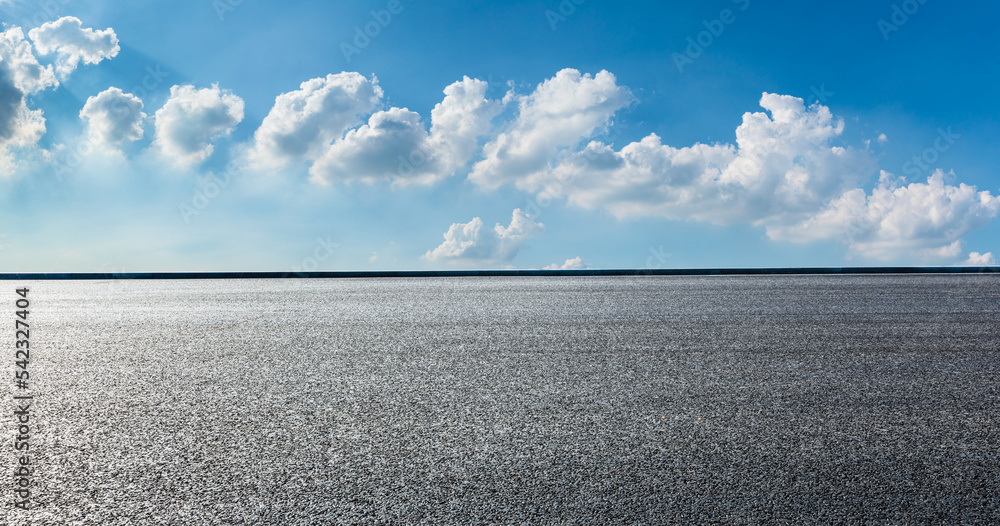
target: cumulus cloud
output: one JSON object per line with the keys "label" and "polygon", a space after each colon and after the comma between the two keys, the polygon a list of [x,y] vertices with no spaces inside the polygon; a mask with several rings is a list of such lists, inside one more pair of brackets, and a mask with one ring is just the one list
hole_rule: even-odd
{"label": "cumulus cloud", "polygon": [[883,171],[877,186],[869,196],[862,188],[849,190],[813,216],[796,225],[768,228],[770,238],[802,242],[824,239],[837,239],[848,243],[851,253],[884,260],[912,257],[928,261],[953,261],[961,256],[963,251],[962,236],[985,225],[1000,212],[1000,198],[966,184],[952,185],[945,180],[951,176],[938,169],[923,183],[918,182],[902,185],[903,181]]}
{"label": "cumulus cloud", "polygon": [[869,153],[830,144],[843,131],[843,122],[833,117],[827,107],[816,104],[806,108],[800,98],[764,93],[759,104],[768,112],[746,113],[736,132],[736,144],[697,144],[680,148],[664,145],[656,134],[652,134],[617,151],[608,145],[593,140],[582,150],[566,157],[551,170],[518,180],[521,187],[555,197],[566,197],[569,203],[589,209],[604,208],[618,218],[647,217],[702,221],[723,225],[746,223],[761,225],[782,224],[801,219],[866,178],[874,169],[874,162]]}
{"label": "cumulus cloud", "polygon": [[488,84],[482,80],[465,78],[446,87],[444,99],[431,111],[431,127],[429,133],[425,128],[418,113],[402,108],[392,108],[374,113],[365,125],[347,132],[344,138],[333,143],[310,169],[311,180],[322,185],[335,181],[360,181],[369,183],[388,181],[402,185],[415,183],[430,184],[451,175],[476,153],[477,138],[489,132],[490,122],[501,110],[500,102],[484,99]]}
{"label": "cumulus cloud", "polygon": [[478,217],[467,223],[454,223],[444,235],[445,241],[439,246],[425,254],[423,258],[431,261],[448,260],[468,260],[484,262],[507,262],[513,259],[524,246],[527,239],[541,232],[544,228],[543,224],[535,222],[519,209],[514,209],[511,224],[505,227],[497,223],[492,230],[485,228],[482,220]]}
{"label": "cumulus cloud", "polygon": [[485,145],[482,160],[476,163],[468,179],[488,188],[495,188],[507,183],[514,183],[523,188],[535,184],[535,179],[545,172],[562,151],[577,147],[581,141],[594,135],[597,130],[606,128],[616,112],[632,103],[634,99],[628,88],[618,85],[614,75],[606,71],[602,71],[593,76],[571,69],[564,69],[542,83],[530,94],[518,98],[518,116],[507,129]]}
{"label": "cumulus cloud", "polygon": [[115,57],[120,49],[115,32],[110,28],[98,31],[88,28],[83,28],[79,18],[68,16],[45,24],[29,31],[29,36],[40,54],[57,53],[56,70],[63,77],[75,70],[81,61],[85,64],[96,64],[107,58]]}
{"label": "cumulus cloud", "polygon": [[[83,28],[79,20],[73,17],[65,17],[30,31],[29,35],[34,42],[34,46],[26,39],[22,30],[16,27],[0,33],[0,175],[10,175],[17,163],[13,152],[34,147],[46,131],[42,110],[30,109],[27,104],[27,96],[46,89],[58,87],[59,83],[56,73],[64,77],[81,62],[92,64],[117,55],[118,45],[113,30],[95,31]],[[57,52],[56,69],[51,65],[40,65],[35,54],[35,49],[42,54]]]}
{"label": "cumulus cloud", "polygon": [[966,260],[958,265],[963,266],[991,266],[996,265],[996,260],[990,251],[983,254],[976,252],[971,252]]}
{"label": "cumulus cloud", "polygon": [[372,115],[366,124],[357,129],[349,131],[344,138],[330,146],[325,153],[310,169],[311,181],[325,185],[333,181],[359,181],[371,183],[392,178],[407,162],[411,172],[419,170],[420,173],[436,173],[433,169],[439,161],[427,147],[428,135],[421,122],[420,115],[405,108],[392,108]]}
{"label": "cumulus cloud", "polygon": [[154,146],[165,156],[173,159],[179,164],[196,164],[206,159],[214,150],[213,141],[230,134],[235,127],[244,117],[244,100],[227,90],[221,90],[217,84],[213,84],[211,88],[198,89],[191,85],[175,86],[171,87],[169,100],[155,114],[155,133]]}
{"label": "cumulus cloud", "polygon": [[449,174],[467,163],[477,152],[477,139],[489,133],[491,128],[491,121],[503,110],[500,102],[486,99],[485,95],[488,88],[488,82],[464,76],[462,80],[449,85],[444,91],[445,98],[433,108],[430,140],[442,159],[442,171]]}
{"label": "cumulus cloud", "polygon": [[937,172],[924,183],[906,184],[885,173],[870,197],[859,186],[878,169],[871,152],[838,145],[845,123],[819,102],[807,107],[801,98],[764,92],[760,100],[761,112],[747,112],[735,132],[736,143],[697,144],[678,148],[663,144],[655,133],[618,149],[594,140],[581,148],[577,144],[610,121],[612,115],[630,101],[627,89],[618,87],[610,74],[587,77],[566,69],[520,101],[519,114],[511,126],[484,147],[484,159],[477,163],[469,179],[489,189],[508,183],[547,199],[565,198],[568,203],[588,209],[604,209],[619,218],[658,217],[675,220],[693,220],[722,225],[749,224],[764,227],[770,239],[803,242],[830,238],[848,244],[850,254],[886,260],[912,258],[930,261],[954,261],[964,256],[962,236],[984,225],[997,215],[1000,201],[988,192],[978,192],[974,186],[948,184],[944,172]]}
{"label": "cumulus cloud", "polygon": [[356,72],[343,72],[339,74],[309,80],[300,84],[300,89],[279,95],[270,111],[255,134],[255,145],[251,155],[252,160],[272,166],[279,166],[291,160],[315,160],[332,141],[342,138],[345,131],[361,123],[361,116],[370,114],[378,105],[384,94],[375,77],[368,79]]}
{"label": "cumulus cloud", "polygon": [[30,94],[59,85],[51,66],[41,66],[33,52],[31,44],[24,38],[24,34],[20,28],[15,27],[0,34],[0,59],[8,77],[8,82],[12,83],[15,88],[25,94]]}
{"label": "cumulus cloud", "polygon": [[12,72],[3,61],[0,61],[0,147],[5,155],[8,146],[29,146],[35,144],[45,131],[45,121],[40,110],[30,110],[26,105],[24,92],[20,90]]}
{"label": "cumulus cloud", "polygon": [[139,98],[131,94],[125,93],[120,88],[112,87],[95,96],[89,97],[80,113],[80,118],[87,122],[87,130],[89,137],[99,145],[113,146],[118,145],[126,141],[134,141],[143,138],[143,131],[142,124],[147,116],[143,111],[143,103]]}
{"label": "cumulus cloud", "polygon": [[576,257],[571,259],[567,259],[562,265],[556,263],[543,267],[543,270],[576,270],[589,268],[589,266],[584,263],[581,257]]}
{"label": "cumulus cloud", "polygon": [[50,66],[41,66],[34,55],[30,43],[26,41],[20,28],[14,28],[0,33],[0,176],[7,176],[12,173],[16,164],[12,151],[34,146],[45,132],[45,120],[41,110],[28,109],[25,96],[59,84]]}

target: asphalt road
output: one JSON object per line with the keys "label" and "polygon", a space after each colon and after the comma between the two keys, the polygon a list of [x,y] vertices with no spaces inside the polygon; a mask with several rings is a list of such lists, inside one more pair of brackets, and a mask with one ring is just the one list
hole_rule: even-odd
{"label": "asphalt road", "polygon": [[[847,276],[499,278],[36,282],[32,286],[33,510],[17,511],[5,491],[5,512],[10,524],[578,524],[764,523],[983,524],[1000,522],[1000,276]],[[15,425],[7,418],[2,443],[11,444]],[[13,470],[14,450],[7,445],[4,459]]]}

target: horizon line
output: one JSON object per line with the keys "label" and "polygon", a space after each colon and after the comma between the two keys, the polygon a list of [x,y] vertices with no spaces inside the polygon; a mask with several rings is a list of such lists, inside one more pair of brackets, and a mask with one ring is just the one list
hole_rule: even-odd
{"label": "horizon line", "polygon": [[872,267],[765,267],[637,269],[524,269],[454,270],[369,270],[357,271],[196,271],[150,272],[0,272],[0,280],[97,280],[120,279],[318,279],[343,278],[467,277],[530,277],[563,276],[680,276],[745,275],[816,275],[913,274],[985,274],[1000,273],[1000,266],[938,266],[924,267],[902,266]]}

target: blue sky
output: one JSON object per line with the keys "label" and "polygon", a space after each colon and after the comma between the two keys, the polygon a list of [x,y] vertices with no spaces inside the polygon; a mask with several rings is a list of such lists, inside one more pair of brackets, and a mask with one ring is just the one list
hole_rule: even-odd
{"label": "blue sky", "polygon": [[117,3],[76,0],[0,0],[0,270],[14,271],[290,270],[591,267],[595,268],[996,264],[1000,197],[995,57],[1000,53],[991,29],[1000,7],[986,1],[956,5],[933,0],[810,3],[751,0],[610,3],[585,0],[518,2],[425,2],[409,0],[360,2],[148,1],[123,9]]}

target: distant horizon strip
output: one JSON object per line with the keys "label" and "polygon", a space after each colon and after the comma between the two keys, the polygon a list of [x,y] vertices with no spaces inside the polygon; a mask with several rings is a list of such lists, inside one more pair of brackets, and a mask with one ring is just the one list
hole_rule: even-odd
{"label": "distant horizon strip", "polygon": [[496,270],[409,270],[387,271],[334,271],[282,272],[260,271],[239,272],[233,271],[195,272],[17,272],[0,273],[0,280],[94,280],[135,279],[318,279],[341,278],[401,278],[424,277],[531,277],[554,276],[723,276],[757,275],[846,275],[885,274],[1000,274],[1000,266],[969,266],[965,267],[782,267],[760,268],[688,268],[666,269],[592,269],[558,270],[524,269]]}

